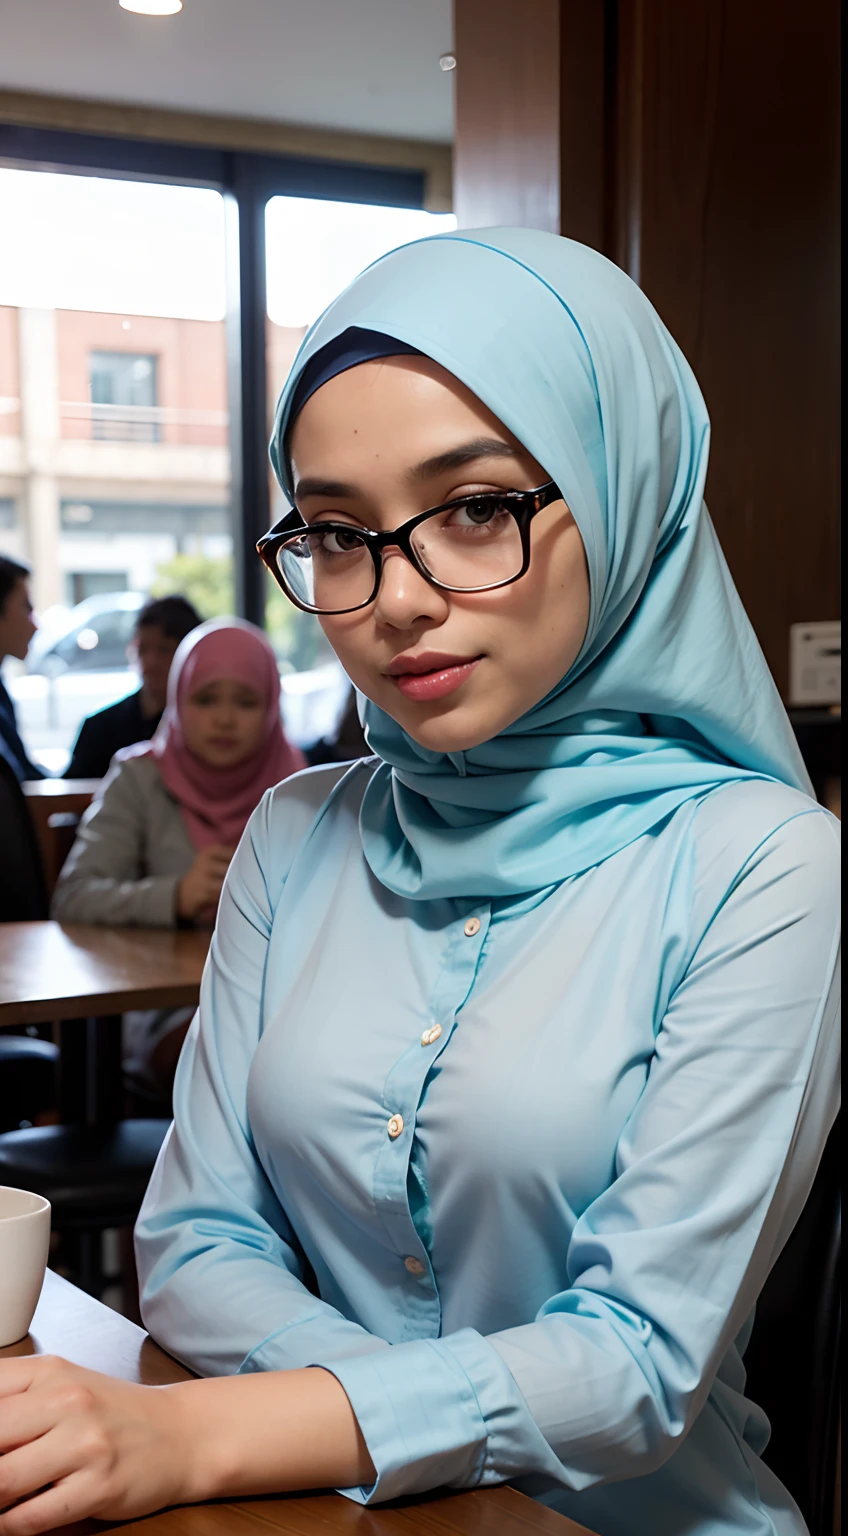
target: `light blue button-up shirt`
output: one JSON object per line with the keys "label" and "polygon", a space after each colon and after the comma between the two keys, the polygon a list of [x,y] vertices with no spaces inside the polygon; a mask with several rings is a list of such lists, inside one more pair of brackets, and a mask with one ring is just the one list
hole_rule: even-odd
{"label": "light blue button-up shirt", "polygon": [[198,1373],[215,1374],[321,1366],[336,1375],[351,1400],[378,1475],[372,1489],[344,1490],[354,1498],[382,1500],[446,1484],[471,1488],[508,1480],[605,1536],[717,1536],[728,1532],[797,1536],[805,1527],[790,1498],[758,1457],[768,1437],[764,1415],[744,1397],[743,1352],[757,1295],[805,1200],[837,1103],[838,823],[801,794],[772,782],[739,780],[681,806],[663,826],[542,898],[499,904],[403,900],[378,884],[362,856],[357,809],[372,766],[302,773],[269,793],[250,822],[227,878],[200,1003],[177,1073],[174,1125],[155,1169],[136,1232],[144,1318],[153,1336]]}

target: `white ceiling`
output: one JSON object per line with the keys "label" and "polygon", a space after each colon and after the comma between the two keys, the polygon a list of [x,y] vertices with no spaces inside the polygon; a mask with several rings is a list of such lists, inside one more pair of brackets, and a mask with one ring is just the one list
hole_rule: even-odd
{"label": "white ceiling", "polygon": [[174,17],[152,18],[127,13],[115,0],[0,0],[0,88],[266,119],[312,126],[449,142],[453,135],[453,77],[439,69],[439,56],[452,48],[452,0],[184,0],[184,10]]}

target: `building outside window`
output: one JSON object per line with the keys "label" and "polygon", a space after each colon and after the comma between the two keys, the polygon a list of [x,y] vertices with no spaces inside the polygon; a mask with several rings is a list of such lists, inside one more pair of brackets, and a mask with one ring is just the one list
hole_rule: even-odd
{"label": "building outside window", "polygon": [[69,606],[75,606],[91,596],[125,591],[128,585],[126,572],[106,571],[73,571],[66,574],[66,587]]}
{"label": "building outside window", "polygon": [[96,440],[159,442],[159,424],[156,414],[157,402],[157,358],[153,355],[141,355],[130,352],[96,350],[89,354],[90,397],[92,406],[91,435]]}

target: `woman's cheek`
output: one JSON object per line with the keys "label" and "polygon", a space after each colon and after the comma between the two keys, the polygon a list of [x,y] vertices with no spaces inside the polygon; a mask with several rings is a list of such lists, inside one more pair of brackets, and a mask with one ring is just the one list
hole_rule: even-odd
{"label": "woman's cheek", "polygon": [[248,728],[244,734],[247,752],[252,752],[256,750],[262,745],[264,738],[264,711],[258,710],[250,713]]}
{"label": "woman's cheek", "polygon": [[345,670],[352,678],[356,672],[361,676],[379,673],[378,644],[374,631],[373,620],[369,614],[361,615],[354,614],[332,618],[320,618],[319,622],[327,639]]}

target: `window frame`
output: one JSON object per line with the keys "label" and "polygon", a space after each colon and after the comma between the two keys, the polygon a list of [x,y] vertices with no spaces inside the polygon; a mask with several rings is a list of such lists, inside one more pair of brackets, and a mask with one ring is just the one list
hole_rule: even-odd
{"label": "window frame", "polygon": [[255,552],[256,541],[267,531],[271,520],[267,449],[267,426],[265,206],[273,196],[303,197],[411,208],[424,208],[426,171],[291,155],[278,155],[144,139],[20,126],[0,122],[0,165],[6,167],[161,182],[212,188],[224,198],[227,284],[225,321],[231,474],[230,509],[232,531],[236,609],[241,616],[265,627],[265,571]]}

